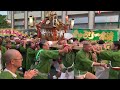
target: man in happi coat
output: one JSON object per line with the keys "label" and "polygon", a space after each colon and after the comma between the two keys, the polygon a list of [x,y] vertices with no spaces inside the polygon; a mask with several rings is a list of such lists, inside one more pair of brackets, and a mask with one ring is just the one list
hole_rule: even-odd
{"label": "man in happi coat", "polygon": [[74,67],[75,65],[75,77],[78,77],[80,75],[87,75],[87,73],[92,73],[93,75],[94,76],[90,78],[96,78],[94,75],[93,65],[94,66],[102,66],[106,68],[107,68],[107,65],[104,63],[99,63],[95,62],[96,60],[94,59],[97,59],[96,55],[93,53],[92,52],[93,49],[91,44],[88,42],[84,42],[83,47],[83,49],[79,51],[78,52],[76,55],[75,63]]}
{"label": "man in happi coat", "polygon": [[22,77],[18,71],[18,68],[22,66],[22,60],[23,60],[22,56],[18,50],[12,49],[10,49],[6,51],[4,55],[5,62],[6,64],[5,69],[3,69],[0,73],[0,79],[33,79],[31,78],[35,76],[39,73],[35,70],[32,70],[26,71],[24,75]]}
{"label": "man in happi coat", "polygon": [[68,53],[64,53],[60,55],[60,59],[63,61],[60,63],[60,67],[62,72],[61,73],[61,77],[60,75],[59,79],[74,79],[74,63],[75,57],[75,53],[72,49],[72,44],[67,44],[67,42],[66,41],[68,40],[64,40],[63,38],[63,40],[59,40],[59,45],[62,45],[64,47],[62,48],[66,47],[70,48],[69,49]]}
{"label": "man in happi coat", "polygon": [[33,67],[36,68],[40,73],[40,75],[34,78],[41,79],[48,79],[48,74],[50,73],[50,69],[52,64],[52,60],[55,59],[59,58],[59,56],[61,53],[65,53],[68,52],[68,48],[65,48],[61,50],[49,50],[49,44],[47,43],[40,43],[40,48],[42,48],[42,49],[38,51],[36,58],[37,61],[38,59],[38,64],[37,64]]}
{"label": "man in happi coat", "polygon": [[31,45],[28,45],[26,59],[26,70],[29,70],[32,64],[33,65],[35,62],[35,58],[36,54],[38,51],[36,47],[35,43],[32,39],[32,41],[28,43]]}
{"label": "man in happi coat", "polygon": [[6,52],[6,48],[3,46],[2,45],[3,40],[1,38],[0,41],[0,70],[4,69],[5,67],[5,61],[3,57],[4,53]]}
{"label": "man in happi coat", "polygon": [[[112,68],[113,67],[120,67],[120,42],[118,41],[114,41],[112,45],[112,49],[111,47],[112,50],[106,50],[99,52],[98,50],[99,55],[98,53],[98,59],[101,60],[105,59],[106,60],[111,61]],[[110,77],[108,78],[112,79],[116,79],[120,78],[120,74],[119,70],[114,70],[111,68],[109,73]]]}

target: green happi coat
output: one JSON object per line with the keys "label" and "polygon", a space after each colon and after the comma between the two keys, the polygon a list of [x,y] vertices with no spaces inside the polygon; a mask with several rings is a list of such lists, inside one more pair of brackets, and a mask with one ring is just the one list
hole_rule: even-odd
{"label": "green happi coat", "polygon": [[3,39],[2,46],[5,46],[6,45],[6,41],[4,40]]}
{"label": "green happi coat", "polygon": [[5,61],[3,57],[3,56],[7,49],[3,46],[1,46],[2,58],[1,57],[2,61],[1,59],[2,67],[5,68]]}
{"label": "green happi coat", "polygon": [[6,71],[1,71],[0,75],[0,79],[24,79],[24,78],[20,76],[18,72],[16,72],[17,78],[14,78],[10,72]]}
{"label": "green happi coat", "polygon": [[[66,68],[72,66],[74,64],[75,56],[75,52],[71,51],[72,52],[65,53],[61,55],[62,62],[63,64]],[[73,67],[74,69],[74,66]]]}
{"label": "green happi coat", "polygon": [[38,79],[48,79],[48,74],[50,71],[50,70],[52,63],[52,59],[56,59],[59,58],[59,51],[57,50],[42,50],[39,57],[40,59],[39,63],[36,65],[35,64],[35,68],[39,70],[41,73],[42,74],[35,78]]}
{"label": "green happi coat", "polygon": [[28,47],[27,49],[26,62],[26,70],[29,70],[32,64],[33,65],[35,63],[35,59],[36,53],[39,51],[37,50],[33,50],[32,48]]}
{"label": "green happi coat", "polygon": [[79,71],[80,73],[78,74],[84,74],[88,71],[92,73],[93,73],[92,62],[93,64],[92,57],[91,53],[90,52],[87,56],[87,54],[83,49],[77,52],[74,66],[75,68],[74,73],[75,71],[75,76],[77,73],[77,76]]}
{"label": "green happi coat", "polygon": [[16,49],[16,44],[14,43],[12,43],[12,47],[10,48],[15,49]]}
{"label": "green happi coat", "polygon": [[26,68],[26,57],[27,51],[25,47],[24,49],[24,47],[20,45],[20,53],[21,53],[23,57],[22,66],[24,68]]}
{"label": "green happi coat", "polygon": [[107,50],[100,52],[100,54],[98,55],[98,59],[101,60],[102,59],[111,61],[113,67],[120,67],[120,50],[118,51]]}
{"label": "green happi coat", "polygon": [[[103,60],[104,59],[110,61],[111,61],[112,66],[115,67],[120,67],[120,49],[119,51],[105,50],[106,51],[102,51],[98,56],[99,60]],[[118,79],[118,75],[120,74],[120,71],[112,70],[111,68],[109,76],[110,74],[110,77],[108,78],[113,79]]]}

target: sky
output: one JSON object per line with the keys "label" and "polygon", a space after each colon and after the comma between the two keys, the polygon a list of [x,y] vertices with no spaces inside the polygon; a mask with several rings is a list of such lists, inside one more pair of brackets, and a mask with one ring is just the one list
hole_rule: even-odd
{"label": "sky", "polygon": [[0,14],[3,15],[7,15],[7,11],[0,11]]}

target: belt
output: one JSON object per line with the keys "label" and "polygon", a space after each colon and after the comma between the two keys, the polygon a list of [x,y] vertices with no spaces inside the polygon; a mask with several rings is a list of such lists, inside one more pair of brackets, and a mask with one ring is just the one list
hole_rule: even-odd
{"label": "belt", "polygon": [[74,62],[70,67],[66,67],[62,69],[62,73],[63,71],[65,74],[66,71],[70,72],[74,70]]}
{"label": "belt", "polygon": [[66,71],[70,72],[74,70],[73,66],[72,68],[63,68],[62,71],[64,74]]}

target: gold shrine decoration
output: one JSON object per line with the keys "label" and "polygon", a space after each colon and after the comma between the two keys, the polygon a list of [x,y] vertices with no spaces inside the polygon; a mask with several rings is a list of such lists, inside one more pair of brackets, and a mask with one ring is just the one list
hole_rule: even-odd
{"label": "gold shrine decoration", "polygon": [[[47,12],[46,17],[45,19],[41,21],[36,25],[38,36],[40,38],[46,37],[45,38],[45,39],[55,41],[60,39],[64,37],[64,32],[65,33],[66,33],[69,27],[69,25],[68,24],[64,24],[58,19],[57,14],[52,12],[53,11],[49,12],[51,11]],[[61,31],[63,34],[61,35],[60,35],[57,33]],[[45,32],[46,33],[42,35],[41,33],[43,32],[43,28]]]}

